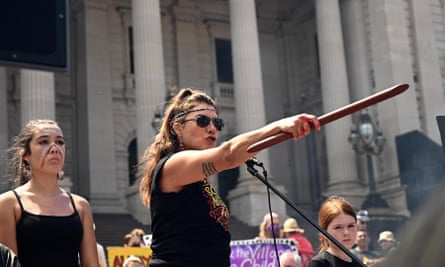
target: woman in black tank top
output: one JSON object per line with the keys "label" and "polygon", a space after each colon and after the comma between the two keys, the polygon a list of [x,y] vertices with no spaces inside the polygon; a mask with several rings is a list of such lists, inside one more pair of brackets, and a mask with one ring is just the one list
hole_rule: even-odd
{"label": "woman in black tank top", "polygon": [[202,91],[187,88],[181,90],[171,101],[165,112],[161,128],[153,144],[147,149],[141,162],[144,171],[140,185],[140,191],[143,202],[150,206],[153,238],[151,247],[153,254],[150,267],[161,266],[226,267],[230,266],[230,253],[229,212],[227,207],[207,180],[208,177],[221,171],[237,167],[256,154],[247,152],[249,146],[268,137],[283,132],[290,133],[296,140],[310,133],[312,124],[316,129],[320,128],[319,122],[315,116],[305,114],[294,116],[274,122],[256,130],[239,135],[217,146],[217,139],[224,125],[224,121],[219,117],[215,101]]}
{"label": "woman in black tank top", "polygon": [[92,213],[88,202],[82,197],[67,192],[58,186],[58,180],[63,178],[63,170],[66,150],[62,131],[58,124],[50,120],[31,120],[22,130],[18,136],[13,139],[13,143],[9,151],[13,156],[9,163],[9,168],[12,172],[9,177],[17,181],[18,187],[13,190],[0,195],[0,242],[11,248],[17,255],[22,267],[37,266],[56,267],[73,267],[84,266],[95,267],[99,266],[97,252]]}

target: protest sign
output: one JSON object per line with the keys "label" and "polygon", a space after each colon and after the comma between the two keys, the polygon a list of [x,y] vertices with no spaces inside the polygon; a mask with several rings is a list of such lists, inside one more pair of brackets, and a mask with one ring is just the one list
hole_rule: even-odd
{"label": "protest sign", "polygon": [[[243,240],[231,241],[230,245],[231,247],[231,255],[230,259],[231,263],[231,267],[273,267],[278,266],[278,258],[284,251],[294,251],[298,253],[298,250],[293,240],[289,239],[276,239],[276,248],[273,239],[253,239],[251,240]],[[276,253],[276,252],[278,252],[278,257]]]}
{"label": "protest sign", "polygon": [[144,265],[144,266],[148,266],[148,263],[151,257],[152,252],[150,248],[148,247],[107,247],[108,262],[108,266],[111,267],[123,267],[123,262],[124,264],[125,259],[132,255],[140,258]]}

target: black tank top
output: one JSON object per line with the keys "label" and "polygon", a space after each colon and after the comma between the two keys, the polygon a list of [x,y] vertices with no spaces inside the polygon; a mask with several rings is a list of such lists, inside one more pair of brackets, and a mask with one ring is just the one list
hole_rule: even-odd
{"label": "black tank top", "polygon": [[153,238],[151,247],[153,253],[149,267],[230,267],[230,250],[229,213],[228,209],[211,185],[205,180],[187,185],[184,189],[176,193],[162,193],[159,187],[160,172],[168,156],[159,162],[153,177],[151,201],[150,203],[152,219],[152,228]]}
{"label": "black tank top", "polygon": [[39,266],[52,267],[79,267],[79,262],[78,253],[79,253],[83,232],[82,224],[71,194],[68,193],[72,203],[74,210],[73,214],[66,216],[60,216],[38,215],[27,212],[24,208],[20,197],[14,189],[13,191],[20,205],[22,214],[20,219],[17,224],[16,229],[18,256],[21,267]]}

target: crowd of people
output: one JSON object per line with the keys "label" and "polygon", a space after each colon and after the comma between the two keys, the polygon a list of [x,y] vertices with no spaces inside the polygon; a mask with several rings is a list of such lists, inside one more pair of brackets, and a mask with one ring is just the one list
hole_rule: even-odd
{"label": "crowd of people", "polygon": [[[360,260],[367,266],[377,266],[382,263],[386,256],[393,252],[397,246],[397,242],[392,231],[383,231],[378,236],[378,244],[380,249],[374,250],[370,248],[372,239],[367,232],[368,224],[370,217],[366,210],[361,210],[356,213],[350,204],[343,198],[335,196],[327,199],[320,211],[320,218],[332,218],[329,220],[324,220],[320,219],[319,224],[347,248]],[[284,238],[291,239],[295,245],[296,250],[283,251],[279,256],[280,267],[335,266],[358,266],[343,252],[324,236],[320,233],[320,247],[318,253],[314,251],[312,243],[304,234],[305,230],[301,228],[295,218],[289,217],[281,224],[280,217],[277,213],[274,212],[265,214],[259,228],[257,240],[275,238]],[[146,234],[143,229],[135,228],[128,233],[124,235],[122,247],[142,247],[146,246],[143,236]],[[135,256],[130,256],[124,262],[123,267],[145,267],[141,259]],[[340,237],[342,230],[348,238],[344,240]],[[361,219],[362,223],[358,223]]]}
{"label": "crowd of people", "polygon": [[[166,108],[161,128],[154,141],[146,150],[139,164],[142,169],[140,180],[140,195],[143,202],[150,207],[152,222],[151,226],[152,234],[150,267],[175,266],[230,266],[230,255],[229,210],[208,181],[208,177],[222,171],[239,166],[257,154],[247,152],[248,147],[264,139],[285,132],[297,140],[311,133],[311,129],[320,130],[320,123],[315,115],[300,114],[272,122],[260,128],[238,135],[217,146],[217,139],[224,126],[224,120],[220,118],[217,104],[209,95],[199,90],[186,88],[179,91]],[[14,138],[10,150],[9,177],[17,182],[17,187],[0,195],[0,243],[12,266],[18,266],[17,257],[22,267],[33,266],[92,266],[104,266],[99,263],[102,248],[96,241],[92,212],[88,201],[81,196],[66,191],[57,184],[63,177],[66,149],[62,128],[53,120],[32,120],[26,124],[19,134]],[[304,229],[300,228],[295,218],[286,218],[282,227],[277,213],[265,214],[259,230],[258,239],[282,237],[294,240],[298,251],[281,255],[280,260],[283,266],[313,267],[330,266],[357,266],[351,258],[324,236],[320,235],[320,251],[315,253],[311,243],[304,235]],[[370,239],[366,231],[366,224],[369,220],[368,214],[363,211],[356,212],[346,199],[334,196],[327,199],[320,208],[319,225],[343,245],[352,251],[363,261],[379,256],[368,250]],[[135,229],[124,237],[123,247],[144,247],[144,230]],[[380,233],[378,241],[385,256],[392,252],[397,243],[392,232],[387,231]],[[125,267],[138,266],[137,257],[128,257]]]}
{"label": "crowd of people", "polygon": [[[372,240],[368,233],[368,224],[371,220],[367,210],[360,210],[356,212],[350,203],[344,198],[337,196],[332,196],[327,199],[321,207],[319,214],[319,225],[338,241],[366,266],[377,266],[385,261],[383,260],[396,249],[398,243],[392,231],[383,231],[378,234],[378,249],[371,249],[370,245]],[[314,251],[312,243],[308,238],[304,236],[304,229],[301,228],[295,218],[287,218],[282,225],[278,213],[272,212],[265,215],[259,227],[259,233],[256,239],[277,238],[285,238],[292,239],[297,249],[293,251],[285,251],[280,256],[280,266],[313,267],[346,266],[360,266],[346,253],[320,232],[320,244],[318,252]]]}

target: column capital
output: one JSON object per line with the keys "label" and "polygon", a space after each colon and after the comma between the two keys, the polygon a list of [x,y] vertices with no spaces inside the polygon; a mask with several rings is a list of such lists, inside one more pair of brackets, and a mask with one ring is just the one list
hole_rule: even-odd
{"label": "column capital", "polygon": [[176,22],[189,23],[193,24],[198,22],[198,20],[200,16],[201,11],[195,8],[184,7],[180,7],[176,6],[174,9],[173,13],[173,17]]}
{"label": "column capital", "polygon": [[71,1],[71,11],[75,13],[85,9],[108,10],[106,9],[110,6],[108,0],[87,0],[84,2],[76,1],[78,2]]}
{"label": "column capital", "polygon": [[107,10],[110,4],[110,1],[108,0],[85,0],[84,4],[84,8],[87,9],[105,10]]}

